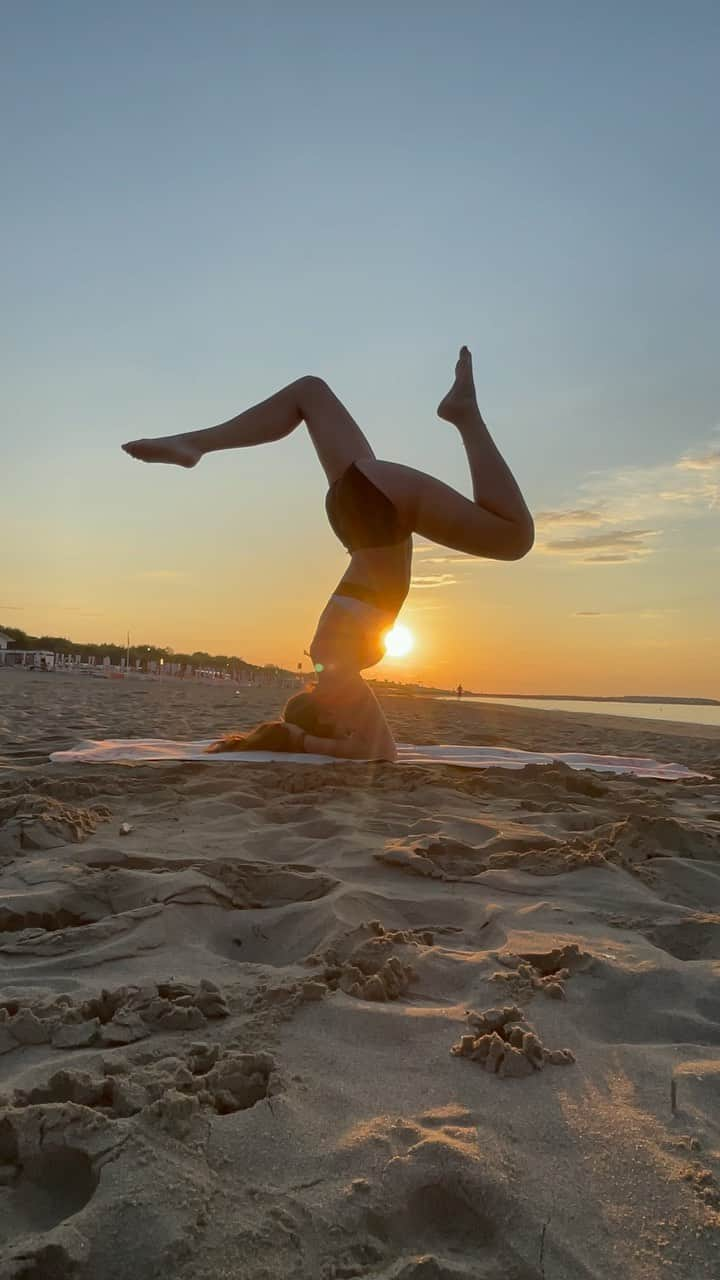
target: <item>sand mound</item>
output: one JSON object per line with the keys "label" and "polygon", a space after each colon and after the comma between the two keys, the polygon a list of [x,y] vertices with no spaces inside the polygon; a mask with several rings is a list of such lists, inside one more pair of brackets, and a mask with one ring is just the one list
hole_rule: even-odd
{"label": "sand mound", "polygon": [[546,1063],[554,1065],[568,1065],[576,1060],[570,1049],[547,1049],[537,1035],[527,1023],[521,1010],[515,1006],[487,1009],[482,1013],[469,1012],[466,1016],[471,1032],[463,1036],[451,1047],[451,1053],[456,1056],[466,1057],[481,1064],[487,1072],[505,1078],[523,1078],[543,1069]]}
{"label": "sand mound", "polygon": [[73,842],[78,843],[92,835],[99,825],[110,818],[110,809],[104,805],[96,805],[91,808],[81,808],[55,799],[48,795],[23,794],[13,797],[0,799],[0,854],[15,854],[24,850],[51,849]]}
{"label": "sand mound", "polygon": [[380,922],[375,921],[361,927],[319,955],[308,956],[307,963],[319,967],[319,972],[330,990],[340,990],[353,997],[373,1001],[396,1000],[407,991],[416,976],[412,966],[404,962],[397,953],[422,944],[432,945],[433,935],[429,931],[385,930]]}

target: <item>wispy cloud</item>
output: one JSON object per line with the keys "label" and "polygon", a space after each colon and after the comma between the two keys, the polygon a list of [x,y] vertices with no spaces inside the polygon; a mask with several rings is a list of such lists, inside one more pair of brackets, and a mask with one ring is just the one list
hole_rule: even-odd
{"label": "wispy cloud", "polygon": [[677,468],[681,470],[702,471],[707,471],[716,469],[720,470],[720,448],[710,450],[710,451],[698,457],[687,456],[683,458],[676,464]]}
{"label": "wispy cloud", "polygon": [[656,621],[678,611],[673,608],[660,610],[646,609],[636,610],[638,609],[600,610],[589,610],[575,611],[572,616],[583,618],[630,617],[641,620]]}
{"label": "wispy cloud", "polygon": [[464,554],[449,554],[429,557],[425,557],[422,562],[422,567],[431,564],[462,564],[473,565],[486,562],[472,556]]}
{"label": "wispy cloud", "polygon": [[608,554],[604,553],[602,554],[583,557],[582,563],[598,563],[605,564],[628,563],[635,558],[630,555],[620,554]]}
{"label": "wispy cloud", "polygon": [[[613,565],[642,561],[655,550],[648,540],[657,537],[670,525],[707,515],[720,500],[720,449],[715,438],[686,453],[677,460],[648,467],[631,467],[592,473],[580,487],[580,501],[571,507],[542,511],[536,514],[537,550],[578,563]],[[551,536],[556,526],[582,529],[595,526],[599,533],[559,538]],[[647,526],[650,521],[662,521],[662,529]]]}
{"label": "wispy cloud", "polygon": [[717,503],[720,487],[720,450],[713,443],[673,461],[649,467],[634,467],[603,473],[595,473],[584,487],[596,497],[601,497],[606,521],[621,522],[653,519],[673,513],[673,508],[682,507],[684,518],[705,515]]}
{"label": "wispy cloud", "polygon": [[549,554],[569,556],[584,563],[617,563],[635,560],[648,555],[651,549],[644,540],[658,535],[659,530],[647,529],[630,530],[614,529],[606,532],[554,540],[544,543],[540,549]]}
{"label": "wispy cloud", "polygon": [[452,574],[438,574],[436,575],[425,575],[417,577],[413,577],[411,581],[411,589],[427,589],[451,586],[457,584],[457,580]]}
{"label": "wispy cloud", "polygon": [[649,529],[638,530],[613,530],[605,533],[567,538],[544,544],[548,550],[567,551],[577,551],[607,548],[611,549],[626,548],[632,549],[637,545],[638,539],[648,536],[655,536],[660,531]]}
{"label": "wispy cloud", "polygon": [[658,491],[657,498],[664,503],[678,503],[683,504],[692,508],[696,505],[697,497],[695,491],[678,489],[674,490],[663,489]]}
{"label": "wispy cloud", "polygon": [[537,512],[534,517],[536,528],[541,529],[551,525],[597,526],[602,524],[605,516],[601,510],[588,508],[577,508],[566,510],[553,510]]}
{"label": "wispy cloud", "polygon": [[[658,539],[668,526],[705,515],[720,502],[720,431],[719,427],[707,440],[674,461],[647,467],[629,467],[591,473],[579,487],[574,506],[545,509],[534,513],[537,535],[535,550],[571,564],[617,565],[642,562],[652,555],[657,545],[650,540]],[[418,542],[413,550],[422,558],[418,567],[488,564],[493,562],[457,553],[438,554],[438,548],[430,542]],[[418,589],[453,585],[458,581],[452,572],[417,576],[411,585]],[[566,528],[571,536],[557,537]],[[582,533],[586,529],[596,529],[596,533]]]}
{"label": "wispy cloud", "polygon": [[0,604],[0,609],[8,611],[24,611],[24,607],[6,604]]}

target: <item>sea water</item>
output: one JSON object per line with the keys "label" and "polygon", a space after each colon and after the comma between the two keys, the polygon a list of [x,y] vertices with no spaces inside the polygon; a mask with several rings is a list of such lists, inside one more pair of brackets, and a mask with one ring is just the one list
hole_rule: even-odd
{"label": "sea water", "polygon": [[667,703],[635,703],[616,701],[573,700],[557,699],[464,696],[459,700],[454,696],[443,695],[442,700],[509,705],[530,709],[588,714],[615,715],[628,717],[720,726],[720,706]]}

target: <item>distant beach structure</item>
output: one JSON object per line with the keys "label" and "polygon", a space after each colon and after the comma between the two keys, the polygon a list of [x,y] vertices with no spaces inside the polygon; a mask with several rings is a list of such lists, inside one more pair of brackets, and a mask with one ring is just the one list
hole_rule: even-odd
{"label": "distant beach structure", "polygon": [[49,670],[53,668],[55,663],[55,654],[49,651],[38,649],[8,649],[6,645],[0,645],[0,666],[10,667],[17,666],[38,670]]}
{"label": "distant beach structure", "polygon": [[0,651],[7,649],[8,645],[11,641],[9,637],[4,633],[0,632]]}

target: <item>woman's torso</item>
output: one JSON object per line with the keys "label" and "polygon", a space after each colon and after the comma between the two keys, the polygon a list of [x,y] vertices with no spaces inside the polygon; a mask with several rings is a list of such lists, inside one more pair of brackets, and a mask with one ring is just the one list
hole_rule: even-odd
{"label": "woman's torso", "polygon": [[358,548],[351,553],[349,565],[340,582],[339,588],[355,584],[366,589],[373,598],[371,602],[384,610],[390,617],[390,623],[397,617],[408,594],[411,579],[413,540],[409,537],[390,546]]}
{"label": "woman's torso", "polygon": [[384,655],[383,636],[392,626],[409,591],[412,563],[412,538],[407,538],[390,546],[359,548],[353,551],[346,571],[321,616],[310,650],[313,662],[322,666],[337,665],[360,671],[376,664]]}

